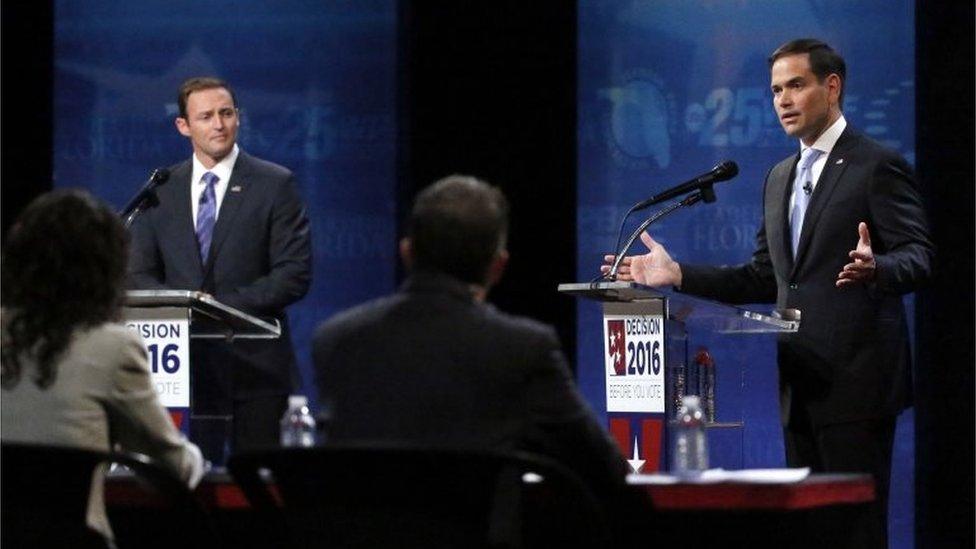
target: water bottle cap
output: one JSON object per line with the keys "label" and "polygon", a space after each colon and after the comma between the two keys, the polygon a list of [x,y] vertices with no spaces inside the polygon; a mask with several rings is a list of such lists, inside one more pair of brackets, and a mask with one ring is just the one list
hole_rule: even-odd
{"label": "water bottle cap", "polygon": [[305,395],[291,395],[288,399],[288,404],[289,408],[307,406],[308,400]]}

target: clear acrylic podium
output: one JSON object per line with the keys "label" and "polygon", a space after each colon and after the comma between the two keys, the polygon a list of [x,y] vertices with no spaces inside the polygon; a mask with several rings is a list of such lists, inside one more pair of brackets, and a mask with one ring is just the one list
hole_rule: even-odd
{"label": "clear acrylic podium", "polygon": [[125,313],[127,318],[141,318],[150,311],[163,312],[170,308],[180,310],[180,318],[186,316],[191,322],[190,338],[260,339],[274,339],[279,337],[281,332],[280,324],[275,318],[269,321],[253,316],[221,303],[212,297],[202,292],[182,290],[129,290],[127,294]]}
{"label": "clear acrylic podium", "polygon": [[[716,338],[768,337],[780,333],[795,332],[800,326],[800,312],[793,310],[768,314],[703,299],[669,290],[657,289],[630,282],[562,283],[557,289],[561,293],[602,303],[603,359],[602,364],[578,363],[579,372],[601,369],[603,376],[586,375],[588,379],[603,377],[609,430],[629,460],[633,472],[649,472],[667,470],[668,458],[669,423],[674,417],[684,395],[699,395],[704,405],[712,454],[721,451],[723,440],[737,439],[740,448],[744,424],[741,408],[716,406],[715,392],[743,390],[734,386],[742,377],[742,364],[715,364],[707,350],[688,351],[698,347],[695,339]],[[722,370],[731,367],[738,371]]]}
{"label": "clear acrylic podium", "polygon": [[258,318],[226,305],[203,292],[180,290],[134,290],[127,292],[124,314],[126,325],[141,335],[146,343],[153,383],[162,403],[169,411],[177,427],[188,436],[191,417],[196,425],[193,431],[206,434],[197,436],[215,440],[195,440],[207,454],[207,448],[221,448],[210,452],[207,458],[215,462],[222,462],[224,452],[232,418],[228,416],[201,416],[193,414],[191,375],[190,339],[224,339],[231,342],[237,339],[275,339],[281,335],[279,320]]}

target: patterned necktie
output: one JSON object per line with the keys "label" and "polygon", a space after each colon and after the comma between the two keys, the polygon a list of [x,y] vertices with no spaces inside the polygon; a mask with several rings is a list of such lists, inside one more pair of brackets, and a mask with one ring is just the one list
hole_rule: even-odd
{"label": "patterned necktie", "polygon": [[219,177],[211,172],[207,172],[201,177],[206,186],[200,196],[198,204],[198,211],[195,230],[203,266],[207,264],[215,221],[216,213],[216,204],[215,185],[219,181]]}
{"label": "patterned necktie", "polygon": [[797,165],[793,189],[793,206],[791,212],[791,238],[792,248],[795,258],[797,250],[806,210],[810,200],[813,187],[811,166],[824,152],[811,148],[807,148],[801,153],[801,157]]}

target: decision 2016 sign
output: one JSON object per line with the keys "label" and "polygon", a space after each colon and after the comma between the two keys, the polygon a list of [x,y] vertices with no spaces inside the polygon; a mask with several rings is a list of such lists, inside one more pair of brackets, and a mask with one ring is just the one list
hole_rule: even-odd
{"label": "decision 2016 sign", "polygon": [[640,412],[663,413],[665,400],[664,379],[664,343],[663,330],[664,320],[662,315],[623,315],[605,314],[604,319],[605,367],[606,373],[606,400],[608,412]]}
{"label": "decision 2016 sign", "polygon": [[189,317],[186,309],[178,308],[143,308],[126,310],[127,321],[126,325],[141,336],[146,343],[147,353],[153,385],[163,406],[177,409],[190,407],[189,336]]}

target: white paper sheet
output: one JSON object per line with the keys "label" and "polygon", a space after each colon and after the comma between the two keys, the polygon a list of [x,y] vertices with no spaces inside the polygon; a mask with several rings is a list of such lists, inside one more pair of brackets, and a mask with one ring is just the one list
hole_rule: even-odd
{"label": "white paper sheet", "polygon": [[680,476],[663,473],[647,474],[631,474],[627,476],[627,484],[638,485],[665,485],[681,483],[708,484],[725,482],[742,483],[765,484],[797,483],[808,477],[810,473],[810,468],[791,468],[728,470],[717,468],[707,470],[697,474]]}

